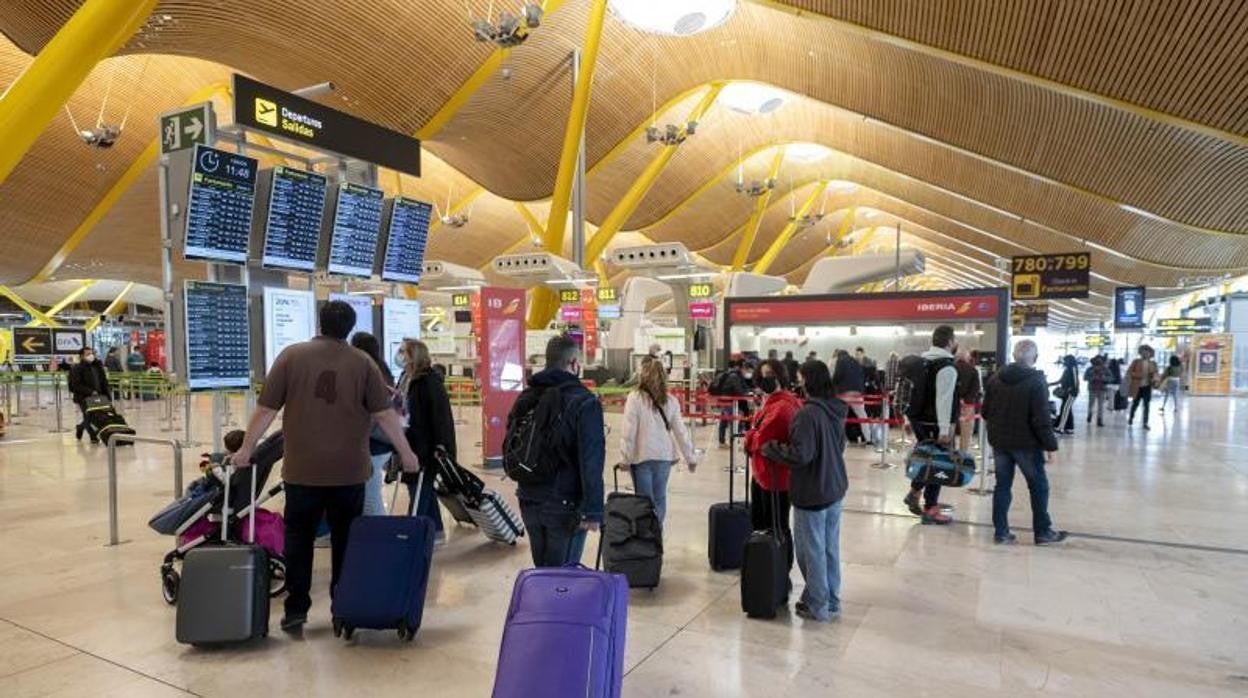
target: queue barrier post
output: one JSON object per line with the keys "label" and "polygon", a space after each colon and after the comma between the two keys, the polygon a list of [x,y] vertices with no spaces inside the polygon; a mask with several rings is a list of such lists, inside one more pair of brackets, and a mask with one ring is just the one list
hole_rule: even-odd
{"label": "queue barrier post", "polygon": [[173,491],[175,499],[183,495],[182,444],[175,439],[166,439],[142,436],[135,434],[111,434],[107,441],[108,455],[109,534],[109,546],[116,546],[120,544],[119,531],[117,468],[116,450],[119,442],[132,443],[151,443],[171,446],[173,451],[174,486]]}
{"label": "queue barrier post", "polygon": [[34,408],[36,411],[44,409],[41,399],[41,391],[40,387],[42,382],[38,373],[33,374],[33,381],[35,389],[35,406]]}
{"label": "queue barrier post", "polygon": [[979,421],[979,437],[978,442],[980,453],[980,462],[978,470],[978,484],[966,490],[970,495],[985,496],[992,495],[995,488],[989,488],[986,484],[986,475],[989,468],[989,460],[992,452],[987,443],[986,425],[981,416],[976,416]]}
{"label": "queue barrier post", "polygon": [[22,410],[22,399],[21,401],[23,383],[20,376],[16,382],[15,394],[15,409],[11,416],[15,418],[25,417],[25,414]]}
{"label": "queue barrier post", "polygon": [[58,376],[54,376],[53,385],[56,420],[55,427],[48,431],[52,433],[62,433],[67,431],[63,425],[62,400],[61,389],[61,382]]}
{"label": "queue barrier post", "polygon": [[886,459],[889,452],[890,428],[891,416],[890,401],[886,395],[881,399],[882,431],[882,435],[878,449],[880,453],[880,459],[878,463],[871,466],[876,469],[883,470],[891,469],[897,467]]}

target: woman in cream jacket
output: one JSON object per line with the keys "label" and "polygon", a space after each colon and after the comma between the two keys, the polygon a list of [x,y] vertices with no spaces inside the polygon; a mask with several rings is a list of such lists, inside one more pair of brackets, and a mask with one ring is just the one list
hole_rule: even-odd
{"label": "woman in cream jacket", "polygon": [[667,484],[671,469],[678,458],[683,456],[691,473],[695,470],[697,462],[689,432],[681,417],[680,405],[676,398],[668,394],[665,368],[660,361],[648,361],[643,364],[639,383],[626,399],[621,447],[622,464],[629,465],[636,493],[651,498],[660,522],[665,519]]}

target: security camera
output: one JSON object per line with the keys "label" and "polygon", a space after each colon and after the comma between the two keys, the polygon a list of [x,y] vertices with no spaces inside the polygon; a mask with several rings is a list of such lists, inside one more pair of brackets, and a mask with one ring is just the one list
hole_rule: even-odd
{"label": "security camera", "polygon": [[121,130],[119,126],[102,124],[92,129],[83,130],[79,134],[80,138],[88,145],[103,149],[110,148],[114,145],[121,134]]}
{"label": "security camera", "polygon": [[540,4],[536,2],[527,2],[524,6],[523,12],[525,21],[528,28],[533,29],[539,27],[544,14],[544,10]]}

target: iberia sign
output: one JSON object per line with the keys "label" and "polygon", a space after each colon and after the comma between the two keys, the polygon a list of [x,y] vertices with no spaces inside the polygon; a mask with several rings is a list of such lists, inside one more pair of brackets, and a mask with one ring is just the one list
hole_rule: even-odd
{"label": "iberia sign", "polygon": [[807,323],[823,324],[840,321],[888,321],[911,320],[940,321],[969,320],[996,320],[1001,307],[999,299],[996,295],[953,296],[944,298],[923,297],[897,298],[864,295],[859,299],[807,299],[782,297],[753,301],[729,301],[728,315],[732,323],[772,324]]}
{"label": "iberia sign", "polygon": [[295,142],[420,177],[420,141],[416,139],[318,103],[295,94],[234,74],[233,81],[235,123]]}

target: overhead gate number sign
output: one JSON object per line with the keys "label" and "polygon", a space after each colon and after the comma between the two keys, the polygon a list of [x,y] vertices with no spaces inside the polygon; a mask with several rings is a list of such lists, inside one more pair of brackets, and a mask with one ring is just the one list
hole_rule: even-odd
{"label": "overhead gate number sign", "polygon": [[1013,299],[1018,300],[1074,298],[1087,298],[1089,294],[1091,261],[1089,252],[1063,254],[1016,256],[1012,258],[1012,283]]}

